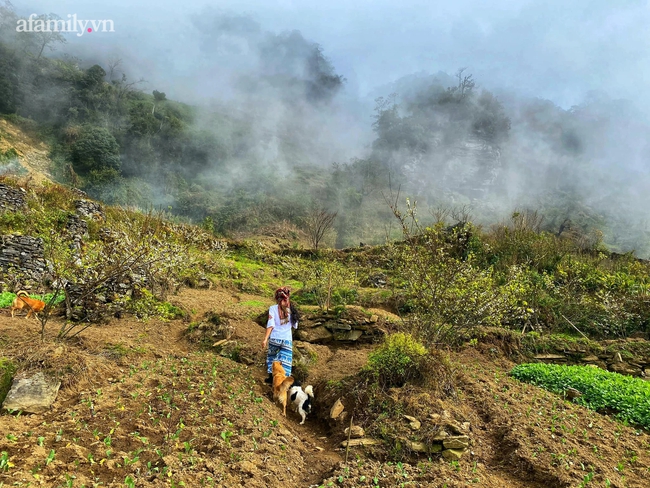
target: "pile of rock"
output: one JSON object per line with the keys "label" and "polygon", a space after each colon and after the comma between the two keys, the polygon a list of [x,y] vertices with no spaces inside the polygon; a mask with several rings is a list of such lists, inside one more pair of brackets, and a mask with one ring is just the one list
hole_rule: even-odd
{"label": "pile of rock", "polygon": [[375,274],[368,276],[365,280],[361,281],[363,286],[378,288],[385,288],[387,284],[387,279],[386,274],[381,273]]}
{"label": "pile of rock", "polygon": [[97,220],[103,220],[104,214],[101,206],[99,203],[84,199],[74,200],[75,209],[77,214],[83,217],[90,218]]}
{"label": "pile of rock", "polygon": [[[460,424],[452,420],[448,412],[444,411],[443,415],[437,414],[431,414],[427,421],[438,427],[437,433],[433,437],[428,436],[426,441],[414,441],[407,438],[400,438],[399,441],[409,450],[414,453],[429,455],[438,453],[446,460],[459,460],[469,448],[471,441],[469,436],[470,424],[466,422]],[[365,431],[361,426],[351,425],[345,429],[344,433],[348,438],[342,442],[342,447],[346,448],[353,447],[379,446],[385,443],[381,440],[365,437]],[[343,422],[347,413],[340,398],[331,406],[329,419],[339,422]],[[420,430],[422,422],[413,416],[403,415],[404,419],[408,422],[410,429],[415,432]]]}

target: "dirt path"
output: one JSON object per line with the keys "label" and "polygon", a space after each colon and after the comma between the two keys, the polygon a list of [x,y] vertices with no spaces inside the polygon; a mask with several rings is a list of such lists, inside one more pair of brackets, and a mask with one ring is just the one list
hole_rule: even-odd
{"label": "dirt path", "polygon": [[[172,303],[191,312],[191,321],[198,321],[208,313],[213,313],[231,318],[230,324],[233,328],[233,338],[250,351],[254,362],[251,366],[251,374],[256,379],[258,391],[272,402],[271,388],[263,382],[266,377],[266,357],[261,345],[266,330],[252,319],[251,307],[246,306],[247,303],[255,303],[252,308],[256,311],[272,305],[272,300],[265,303],[257,296],[219,288],[207,289],[185,289],[178,295],[171,299]],[[292,412],[288,418],[293,430],[297,432],[305,444],[314,448],[308,454],[310,469],[301,482],[301,486],[319,485],[325,474],[343,461],[339,449],[341,441],[331,438],[329,427],[321,424],[313,417],[308,419],[303,426],[298,424],[299,416]],[[319,382],[328,372],[336,371],[332,379],[338,379],[361,367],[365,362],[369,348],[365,346],[360,352],[353,349],[339,349],[333,353],[325,346],[317,346],[319,361],[311,370],[306,384]]]}

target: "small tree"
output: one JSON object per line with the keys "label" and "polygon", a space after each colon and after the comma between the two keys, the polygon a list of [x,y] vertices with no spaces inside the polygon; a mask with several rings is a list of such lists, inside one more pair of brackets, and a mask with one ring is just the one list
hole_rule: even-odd
{"label": "small tree", "polygon": [[347,305],[344,290],[353,291],[356,283],[353,271],[348,267],[336,261],[324,260],[322,259],[314,262],[308,261],[297,269],[297,276],[301,276],[304,286],[303,290],[312,293],[316,302],[321,310],[328,312],[333,302],[343,306]]}
{"label": "small tree", "polygon": [[166,95],[164,92],[160,92],[156,90],[153,90],[154,102],[152,110],[152,115],[155,113],[156,103],[162,102],[166,100]]}
{"label": "small tree", "polygon": [[333,227],[337,212],[329,212],[324,209],[314,208],[307,216],[305,220],[306,228],[310,243],[314,249],[318,249],[321,242],[324,237]]}

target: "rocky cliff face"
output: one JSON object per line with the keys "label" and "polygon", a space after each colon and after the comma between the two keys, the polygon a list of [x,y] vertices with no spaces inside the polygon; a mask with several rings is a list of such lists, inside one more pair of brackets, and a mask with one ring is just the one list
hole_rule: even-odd
{"label": "rocky cliff face", "polygon": [[468,138],[448,150],[448,158],[445,175],[445,184],[452,188],[456,188],[459,192],[471,198],[482,196],[496,180],[502,165],[500,150],[496,147],[474,138]]}
{"label": "rocky cliff face", "polygon": [[439,149],[434,149],[430,154],[410,155],[402,167],[410,183],[423,194],[431,194],[431,186],[438,188],[440,192],[451,194],[456,193],[471,199],[483,197],[495,183],[502,169],[503,164],[500,150],[498,146],[489,144],[473,136],[456,141],[447,147],[440,144]]}

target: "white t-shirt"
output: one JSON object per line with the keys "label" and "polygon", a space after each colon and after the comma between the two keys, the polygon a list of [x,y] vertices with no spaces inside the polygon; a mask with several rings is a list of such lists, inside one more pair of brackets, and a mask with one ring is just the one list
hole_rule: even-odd
{"label": "white t-shirt", "polygon": [[[270,338],[281,340],[292,340],[291,323],[291,316],[289,312],[289,320],[284,324],[280,324],[280,318],[278,309],[279,305],[274,305],[269,308],[269,316],[266,328],[273,327]],[[298,324],[297,322],[293,327],[297,328]]]}

